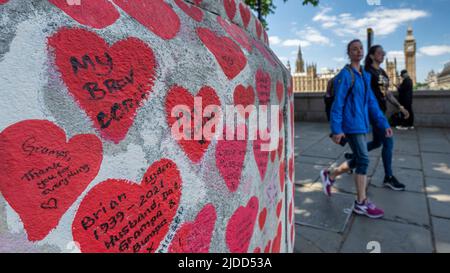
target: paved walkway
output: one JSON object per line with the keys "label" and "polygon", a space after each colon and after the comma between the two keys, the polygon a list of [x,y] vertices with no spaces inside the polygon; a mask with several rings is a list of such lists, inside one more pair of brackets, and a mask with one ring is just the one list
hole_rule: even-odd
{"label": "paved walkway", "polygon": [[450,252],[450,129],[426,128],[404,131],[394,130],[395,137],[393,166],[394,174],[408,189],[403,192],[397,192],[382,187],[384,173],[381,158],[381,148],[370,153],[368,197],[385,210],[385,216],[381,219],[375,220],[350,213],[355,196],[354,182],[351,175],[346,174],[339,177],[333,190],[334,194],[330,199],[324,195],[321,186],[319,171],[330,164],[339,164],[344,160],[343,153],[349,150],[348,145],[344,148],[333,143],[329,138],[328,123],[296,123],[295,167],[296,181],[296,239],[295,252],[370,252],[379,250],[383,252]]}

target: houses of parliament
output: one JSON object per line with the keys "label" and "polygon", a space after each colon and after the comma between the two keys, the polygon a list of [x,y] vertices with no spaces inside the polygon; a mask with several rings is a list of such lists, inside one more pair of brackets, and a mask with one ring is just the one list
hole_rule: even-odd
{"label": "houses of parliament", "polygon": [[[339,71],[339,69],[335,70],[328,70],[321,73],[317,73],[317,64],[306,64],[306,71],[305,68],[305,63],[302,54],[301,47],[299,47],[295,67],[295,71],[292,75],[294,86],[294,92],[322,92],[326,91],[328,81],[334,77]],[[416,42],[414,37],[412,28],[408,27],[407,34],[404,43],[405,66],[414,84],[416,84]],[[390,80],[390,90],[396,90],[395,86],[401,83],[401,79],[397,67],[397,61],[395,57],[392,61],[386,58],[385,68]],[[288,70],[292,73],[289,62],[287,65]]]}

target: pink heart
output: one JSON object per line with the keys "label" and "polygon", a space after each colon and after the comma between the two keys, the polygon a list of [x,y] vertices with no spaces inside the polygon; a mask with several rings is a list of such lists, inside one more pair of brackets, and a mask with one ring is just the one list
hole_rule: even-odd
{"label": "pink heart", "polygon": [[210,244],[217,216],[214,206],[211,204],[207,204],[198,214],[196,218],[193,222],[188,222],[183,224],[177,232],[177,233],[172,240],[172,242],[169,248],[170,253],[209,253]]}
{"label": "pink heart", "polygon": [[247,63],[247,59],[239,46],[228,37],[220,36],[217,35],[212,31],[206,28],[198,28],[197,33],[199,37],[204,44],[214,56],[225,74],[229,80],[234,78],[243,70]]}
{"label": "pink heart", "polygon": [[253,142],[253,147],[254,157],[257,164],[261,179],[261,181],[264,181],[264,178],[266,173],[268,160],[269,160],[269,151],[262,151],[261,146],[261,144],[269,144],[271,139],[267,140],[262,140],[260,136],[262,132],[259,132],[256,139]]}
{"label": "pink heart", "polygon": [[117,5],[137,21],[154,33],[160,37],[166,40],[174,38],[180,29],[180,20],[178,16],[171,7],[171,6],[162,0],[140,1],[118,0],[112,0]]}
{"label": "pink heart", "polygon": [[254,227],[258,213],[259,202],[257,197],[253,196],[248,202],[246,207],[240,206],[234,213],[231,217],[227,225],[226,230],[226,243],[231,253],[246,253],[248,249],[253,233]]}
{"label": "pink heart", "polygon": [[203,19],[203,11],[197,7],[186,3],[182,0],[175,0],[175,3],[187,14],[196,21],[200,23]]}
{"label": "pink heart", "polygon": [[228,34],[242,46],[249,52],[252,52],[252,46],[247,35],[244,30],[235,24],[231,23],[230,24],[226,21],[221,18],[223,17],[217,16],[217,21]]}
{"label": "pink heart", "polygon": [[271,81],[270,74],[261,69],[258,69],[255,77],[256,81],[255,85],[259,100],[260,105],[266,105],[269,103],[270,99],[271,85]]}
{"label": "pink heart", "polygon": [[271,241],[270,239],[266,245],[264,252],[265,253],[270,253],[271,245]]}
{"label": "pink heart", "polygon": [[[254,103],[255,97],[253,88],[250,84],[246,89],[243,85],[239,85],[235,88],[233,96],[234,104],[235,106],[240,105],[241,105],[245,108],[250,105],[254,105]],[[246,113],[243,111],[239,111],[239,112],[243,117],[248,118],[249,114],[251,114],[251,110],[250,113]]]}
{"label": "pink heart", "polygon": [[236,5],[234,0],[224,0],[224,7],[228,17],[231,21],[234,19],[236,12]]}
{"label": "pink heart", "polygon": [[102,142],[94,134],[85,134],[75,135],[67,142],[65,131],[48,120],[25,120],[9,126],[0,133],[0,190],[5,199],[21,218],[30,241],[36,241],[44,239],[49,232],[57,226],[62,216],[97,175],[103,158]]}
{"label": "pink heart", "polygon": [[69,0],[49,0],[50,4],[51,3],[60,9],[65,13],[81,24],[94,28],[100,29],[108,26],[114,23],[120,16],[119,12],[116,9],[113,4],[106,0],[102,0],[90,1],[82,0],[79,5],[69,5]]}
{"label": "pink heart", "polygon": [[260,253],[261,251],[260,247],[256,247],[253,252],[254,253]]}
{"label": "pink heart", "polygon": [[250,11],[243,3],[239,3],[239,8],[242,20],[243,20],[244,27],[247,28],[250,21]]}
{"label": "pink heart", "polygon": [[[231,192],[235,192],[238,188],[240,182],[243,165],[245,158],[247,143],[247,137],[243,140],[237,140],[236,134],[238,130],[235,130],[235,136],[234,140],[226,140],[225,137],[226,129],[224,129],[223,140],[219,140],[217,145],[215,154],[216,158],[216,165],[228,188]],[[242,126],[246,133],[247,132],[247,128],[244,123]]]}

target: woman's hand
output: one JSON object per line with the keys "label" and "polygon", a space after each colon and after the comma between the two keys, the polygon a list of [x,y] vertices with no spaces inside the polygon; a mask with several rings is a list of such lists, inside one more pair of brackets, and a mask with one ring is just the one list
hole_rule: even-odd
{"label": "woman's hand", "polygon": [[387,128],[385,131],[385,135],[388,139],[389,138],[393,136],[393,132],[392,128]]}
{"label": "woman's hand", "polygon": [[340,144],[341,140],[341,139],[345,137],[345,134],[341,133],[342,134],[333,135],[332,138],[333,142],[337,143],[335,144]]}
{"label": "woman's hand", "polygon": [[408,111],[402,106],[400,106],[400,110],[404,116],[404,119],[408,119],[410,115]]}

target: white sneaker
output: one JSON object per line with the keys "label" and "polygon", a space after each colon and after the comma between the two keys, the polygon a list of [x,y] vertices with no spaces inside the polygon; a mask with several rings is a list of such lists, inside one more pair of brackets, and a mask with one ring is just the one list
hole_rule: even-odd
{"label": "white sneaker", "polygon": [[329,176],[329,170],[325,169],[320,171],[320,175],[322,182],[324,194],[331,198],[331,188],[335,181],[330,179]]}
{"label": "white sneaker", "polygon": [[400,126],[396,126],[396,129],[401,130],[408,130],[408,127]]}

